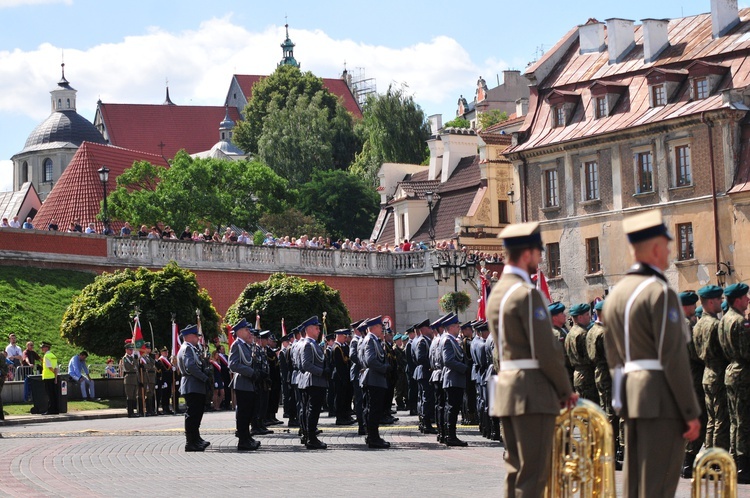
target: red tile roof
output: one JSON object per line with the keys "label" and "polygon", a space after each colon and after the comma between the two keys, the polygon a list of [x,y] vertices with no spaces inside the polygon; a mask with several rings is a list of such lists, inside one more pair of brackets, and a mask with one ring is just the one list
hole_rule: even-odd
{"label": "red tile roof", "polygon": [[[530,113],[520,132],[520,143],[508,152],[518,152],[621,131],[626,129],[730,107],[728,103],[723,103],[721,91],[731,88],[740,88],[750,85],[750,9],[740,10],[741,22],[726,35],[713,40],[710,13],[672,20],[668,25],[668,36],[670,44],[653,63],[644,63],[642,26],[635,27],[635,46],[618,64],[609,64],[607,50],[597,53],[579,54],[579,42],[575,40],[548,76],[530,94]],[[647,74],[655,68],[661,71],[679,71],[688,67],[695,59],[711,58],[711,63],[726,66],[731,74],[723,78],[709,97],[691,101],[689,85],[679,85],[676,95],[671,96],[667,105],[650,108]],[[627,86],[609,116],[593,119],[592,81],[603,80],[609,83]],[[566,126],[553,127],[551,108],[547,98],[553,92],[580,92],[581,98]],[[533,66],[526,73],[532,72],[537,66]],[[558,45],[563,46],[564,38]]]}
{"label": "red tile roof", "polygon": [[[362,112],[354,96],[345,81],[339,78],[322,78],[324,86],[333,94],[341,98],[345,108],[357,118],[362,118]],[[252,86],[266,76],[254,75],[241,75],[234,75],[248,102],[252,96]]]}
{"label": "red tile roof", "polygon": [[[109,180],[107,185],[108,193],[111,193],[116,184],[114,180],[135,162],[144,160],[156,165],[169,166],[161,156],[144,153],[112,146],[83,142],[42,206],[34,219],[34,225],[45,228],[53,218],[62,231],[66,230],[70,222],[78,219],[84,228],[90,222],[95,222],[99,234],[103,231],[103,223],[94,219],[100,211],[100,205],[103,195],[103,187],[99,179],[97,170],[104,166],[110,169]],[[122,222],[113,221],[110,226],[117,231],[122,226]]]}
{"label": "red tile roof", "polygon": [[[158,155],[171,159],[179,150],[184,149],[191,154],[208,150],[219,141],[219,124],[224,120],[226,109],[222,106],[197,106],[100,103],[99,108],[111,145]],[[236,122],[241,118],[236,109],[229,107],[229,117]]]}

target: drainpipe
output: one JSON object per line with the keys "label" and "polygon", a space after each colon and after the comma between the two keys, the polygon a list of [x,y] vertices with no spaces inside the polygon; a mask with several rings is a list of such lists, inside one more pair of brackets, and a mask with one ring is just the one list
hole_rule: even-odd
{"label": "drainpipe", "polygon": [[524,157],[522,160],[523,171],[522,173],[523,181],[522,196],[521,200],[522,204],[522,222],[528,222],[528,193],[527,189],[528,181],[528,165],[527,161]]}
{"label": "drainpipe", "polygon": [[709,161],[711,177],[713,219],[714,223],[715,254],[716,268],[716,272],[720,271],[720,253],[719,230],[719,226],[717,202],[715,176],[715,170],[714,153],[712,129],[714,125],[713,121],[705,118],[705,111],[701,113],[701,121],[707,125],[709,153]]}

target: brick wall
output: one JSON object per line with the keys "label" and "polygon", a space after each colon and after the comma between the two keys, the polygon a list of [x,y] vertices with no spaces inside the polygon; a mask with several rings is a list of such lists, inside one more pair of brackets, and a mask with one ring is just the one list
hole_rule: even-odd
{"label": "brick wall", "polygon": [[0,250],[62,254],[68,254],[86,256],[107,257],[107,242],[104,236],[85,235],[76,233],[50,233],[40,230],[27,230],[2,228],[0,232]]}

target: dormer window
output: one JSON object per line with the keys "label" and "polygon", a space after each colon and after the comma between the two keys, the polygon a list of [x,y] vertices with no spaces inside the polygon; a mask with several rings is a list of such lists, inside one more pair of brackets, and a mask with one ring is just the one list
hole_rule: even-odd
{"label": "dormer window", "polygon": [[616,104],[620,101],[622,96],[626,93],[628,87],[625,85],[601,81],[597,81],[589,87],[591,93],[594,118],[598,119],[609,116],[612,114]]}
{"label": "dormer window", "polygon": [[650,107],[666,106],[674,96],[677,90],[688,75],[688,71],[684,70],[670,70],[659,68],[654,68],[645,75],[649,89],[649,93]]}
{"label": "dormer window", "polygon": [[663,84],[655,85],[651,86],[652,102],[652,107],[662,106],[666,105],[666,90]]}
{"label": "dormer window", "polygon": [[687,67],[690,79],[690,96],[691,100],[700,100],[709,97],[714,91],[729,69],[728,67],[717,64],[700,61],[695,61]]}
{"label": "dormer window", "polygon": [[553,128],[562,127],[567,125],[572,117],[580,99],[580,94],[574,92],[558,90],[553,90],[547,97],[547,101],[550,107]]}

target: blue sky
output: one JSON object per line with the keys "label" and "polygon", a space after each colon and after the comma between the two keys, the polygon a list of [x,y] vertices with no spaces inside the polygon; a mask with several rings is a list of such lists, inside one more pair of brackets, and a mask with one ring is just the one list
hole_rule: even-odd
{"label": "blue sky", "polygon": [[567,3],[539,0],[533,3],[500,1],[464,4],[444,0],[400,2],[305,1],[267,2],[229,0],[210,2],[202,1],[0,0],[0,190],[9,190],[12,180],[9,158],[22,149],[29,132],[49,115],[49,92],[59,79],[62,52],[66,62],[66,77],[78,91],[78,112],[92,122],[97,102],[162,103],[167,78],[172,99],[177,104],[221,105],[232,74],[267,74],[273,71],[281,55],[285,15],[289,22],[291,39],[296,43],[295,54],[303,69],[322,77],[339,77],[346,61],[350,72],[363,68],[367,76],[376,79],[378,90],[383,91],[391,84],[406,85],[427,115],[441,113],[446,121],[454,115],[459,94],[472,100],[477,79],[481,74],[492,88],[504,69],[524,69],[530,61],[553,46],[566,31],[592,17],[602,20],[613,17],[637,20],[645,18],[672,18],[710,12],[710,0],[678,0],[613,2],[582,0]]}

